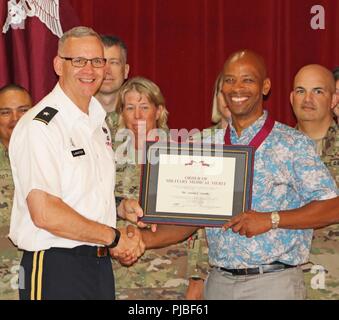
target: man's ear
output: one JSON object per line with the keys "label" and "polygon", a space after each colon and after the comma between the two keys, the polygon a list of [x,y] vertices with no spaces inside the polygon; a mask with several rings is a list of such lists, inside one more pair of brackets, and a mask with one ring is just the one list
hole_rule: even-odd
{"label": "man's ear", "polygon": [[264,96],[268,95],[269,92],[271,87],[271,82],[269,78],[266,78],[263,83],[263,92],[262,92]]}
{"label": "man's ear", "polygon": [[56,56],[53,61],[53,64],[55,72],[58,76],[62,76],[62,62],[60,57]]}
{"label": "man's ear", "polygon": [[293,101],[294,95],[294,91],[291,91],[290,96],[290,102],[293,108]]}
{"label": "man's ear", "polygon": [[338,103],[339,105],[339,94],[335,93],[332,95],[331,105],[331,109],[334,109],[337,105]]}

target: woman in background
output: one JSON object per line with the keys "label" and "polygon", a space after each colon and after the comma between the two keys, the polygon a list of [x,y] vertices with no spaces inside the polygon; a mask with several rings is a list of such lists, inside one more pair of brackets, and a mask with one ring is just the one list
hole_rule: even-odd
{"label": "woman in background", "polygon": [[[158,86],[150,80],[140,77],[135,77],[126,82],[119,90],[116,110],[119,115],[119,130],[115,140],[124,140],[123,142],[115,142],[114,148],[116,152],[116,184],[115,193],[116,199],[126,198],[139,199],[141,164],[144,144],[146,137],[151,140],[157,137],[166,140],[168,132],[167,122],[168,114],[163,96]],[[121,266],[117,261],[113,261],[113,267],[115,278],[117,299],[138,299],[159,300],[184,299],[191,274],[189,265],[196,265],[195,261],[188,263],[188,258],[189,242],[185,241],[165,248],[148,250],[134,265],[129,267]],[[118,221],[118,226],[125,225],[126,221]],[[190,254],[190,259],[194,259],[198,255]],[[126,128],[130,134],[126,137]]]}

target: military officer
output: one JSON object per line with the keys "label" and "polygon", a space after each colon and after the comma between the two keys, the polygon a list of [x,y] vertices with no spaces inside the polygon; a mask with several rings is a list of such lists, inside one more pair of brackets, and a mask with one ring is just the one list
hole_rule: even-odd
{"label": "military officer", "polygon": [[27,90],[18,85],[14,84],[10,84],[0,88],[0,300],[7,300],[18,299],[18,292],[17,288],[19,265],[21,257],[21,252],[10,242],[8,238],[10,218],[14,193],[14,186],[8,153],[8,147],[10,138],[13,130],[18,121],[21,117],[32,105],[31,98]]}

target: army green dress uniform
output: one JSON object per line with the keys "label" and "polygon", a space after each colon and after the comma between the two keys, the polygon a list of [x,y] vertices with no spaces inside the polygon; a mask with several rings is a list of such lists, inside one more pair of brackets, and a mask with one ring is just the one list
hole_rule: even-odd
{"label": "army green dress uniform", "polygon": [[18,273],[22,252],[18,250],[10,241],[8,238],[10,219],[11,212],[14,193],[14,186],[9,159],[8,152],[4,145],[0,142],[0,300],[18,300],[18,291],[17,287],[18,283]]}
{"label": "army green dress uniform", "polygon": [[[324,228],[318,229],[314,231],[311,251],[310,256],[310,265],[308,265],[305,274],[305,281],[307,288],[307,298],[312,300],[317,299],[339,299],[339,224],[335,224]],[[329,170],[337,185],[339,188],[339,126],[333,121],[328,131],[326,136],[322,139],[315,141],[317,151],[322,160]],[[321,284],[319,281],[319,287],[312,288],[311,282],[312,278],[316,277],[314,280],[319,276],[325,276],[325,289],[320,289]],[[323,271],[314,269],[315,273],[311,273],[311,266],[318,265],[324,267],[324,275],[318,273]]]}

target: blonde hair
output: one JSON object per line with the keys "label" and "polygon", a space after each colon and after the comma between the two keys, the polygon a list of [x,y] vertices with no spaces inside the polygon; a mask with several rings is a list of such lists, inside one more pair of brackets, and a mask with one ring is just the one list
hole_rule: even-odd
{"label": "blonde hair", "polygon": [[223,73],[219,74],[215,82],[214,89],[213,99],[212,104],[212,111],[211,120],[212,122],[217,124],[218,123],[222,120],[222,116],[219,111],[218,104],[218,94],[220,94],[223,80]]}
{"label": "blonde hair", "polygon": [[158,121],[157,122],[157,128],[168,130],[167,122],[169,113],[165,105],[165,100],[159,88],[155,83],[148,79],[141,77],[134,77],[125,82],[119,90],[117,100],[116,107],[116,111],[119,115],[119,128],[126,128],[125,124],[123,120],[122,113],[125,102],[125,96],[128,92],[135,91],[146,96],[150,102],[154,104],[158,108],[162,106]]}

